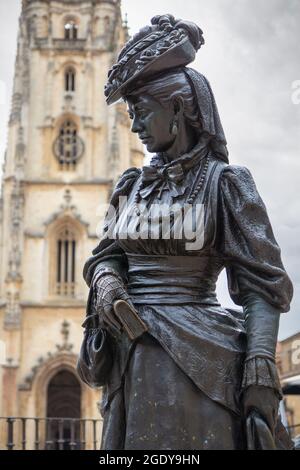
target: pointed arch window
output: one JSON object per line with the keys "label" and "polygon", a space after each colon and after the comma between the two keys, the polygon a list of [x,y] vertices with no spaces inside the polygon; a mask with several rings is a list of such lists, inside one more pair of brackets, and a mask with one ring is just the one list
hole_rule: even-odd
{"label": "pointed arch window", "polygon": [[65,23],[64,28],[65,39],[68,40],[76,40],[78,37],[78,25],[76,21],[71,19]]}
{"label": "pointed arch window", "polygon": [[56,244],[56,287],[55,291],[56,295],[67,297],[75,297],[76,275],[76,252],[78,240],[75,232],[70,224],[64,224],[57,233]]}
{"label": "pointed arch window", "polygon": [[76,73],[74,69],[75,68],[70,67],[66,69],[65,74],[65,91],[68,92],[73,92],[75,91],[76,81]]}
{"label": "pointed arch window", "polygon": [[63,171],[75,170],[78,159],[82,156],[84,149],[84,145],[82,139],[78,135],[77,127],[75,123],[71,120],[66,120],[62,125],[59,131],[59,135],[56,140],[54,144],[54,152],[58,160],[60,165],[60,169]]}

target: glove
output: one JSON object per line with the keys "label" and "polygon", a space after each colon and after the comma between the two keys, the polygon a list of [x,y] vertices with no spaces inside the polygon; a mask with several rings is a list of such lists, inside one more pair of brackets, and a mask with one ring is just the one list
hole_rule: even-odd
{"label": "glove", "polygon": [[275,435],[275,429],[278,417],[279,403],[279,396],[275,390],[271,388],[260,386],[252,385],[246,389],[243,393],[242,398],[242,409],[245,420],[252,411],[257,411],[261,418],[265,421],[269,428],[274,438]]}
{"label": "glove", "polygon": [[247,334],[247,347],[242,384],[242,408],[245,419],[247,418],[251,411],[257,411],[263,420],[265,421],[273,435],[275,428],[278,416],[279,403],[281,398],[281,388],[275,361],[280,312],[255,293],[250,293],[243,298],[243,305],[245,316],[245,327]]}
{"label": "glove", "polygon": [[114,313],[113,305],[115,301],[120,299],[129,301],[129,297],[122,279],[120,277],[117,273],[105,271],[96,277],[94,287],[96,293],[95,298],[96,310],[99,316],[100,325],[103,329],[107,329],[116,339],[122,332],[122,327]]}

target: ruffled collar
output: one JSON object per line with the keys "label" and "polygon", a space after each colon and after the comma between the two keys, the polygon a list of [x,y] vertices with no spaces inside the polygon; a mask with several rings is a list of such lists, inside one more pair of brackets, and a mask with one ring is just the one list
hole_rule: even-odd
{"label": "ruffled collar", "polygon": [[160,198],[163,191],[168,191],[172,198],[183,196],[188,189],[188,186],[185,181],[185,176],[192,167],[199,166],[201,160],[203,160],[207,155],[209,151],[208,144],[210,138],[202,136],[202,137],[196,146],[189,152],[170,162],[166,162],[166,156],[163,154],[156,154],[152,159],[149,166],[142,167],[141,184],[139,190],[139,194],[142,199],[147,199],[153,192],[158,191],[158,197]]}

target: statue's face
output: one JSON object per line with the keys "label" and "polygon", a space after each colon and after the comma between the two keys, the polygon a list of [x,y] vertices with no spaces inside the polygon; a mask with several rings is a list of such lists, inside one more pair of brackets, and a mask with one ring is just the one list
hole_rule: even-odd
{"label": "statue's face", "polygon": [[172,103],[160,103],[152,97],[146,94],[137,96],[131,95],[125,98],[128,106],[128,113],[133,122],[132,125],[132,132],[137,133],[140,139],[150,153],[165,152],[172,146],[176,138],[171,131],[175,113]]}

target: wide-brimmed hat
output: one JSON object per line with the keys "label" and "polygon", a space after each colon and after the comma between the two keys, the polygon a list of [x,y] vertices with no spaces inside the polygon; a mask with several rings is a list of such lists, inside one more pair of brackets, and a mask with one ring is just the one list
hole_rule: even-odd
{"label": "wide-brimmed hat", "polygon": [[203,34],[202,30],[194,23],[177,19],[177,20],[171,15],[155,16],[151,21],[151,25],[142,29],[125,45],[120,54],[117,62],[108,73],[108,81],[105,87],[105,94],[108,104],[112,104],[132,90],[145,83],[145,81],[158,74],[163,73],[174,68],[186,66],[194,60],[196,53],[204,43]]}

